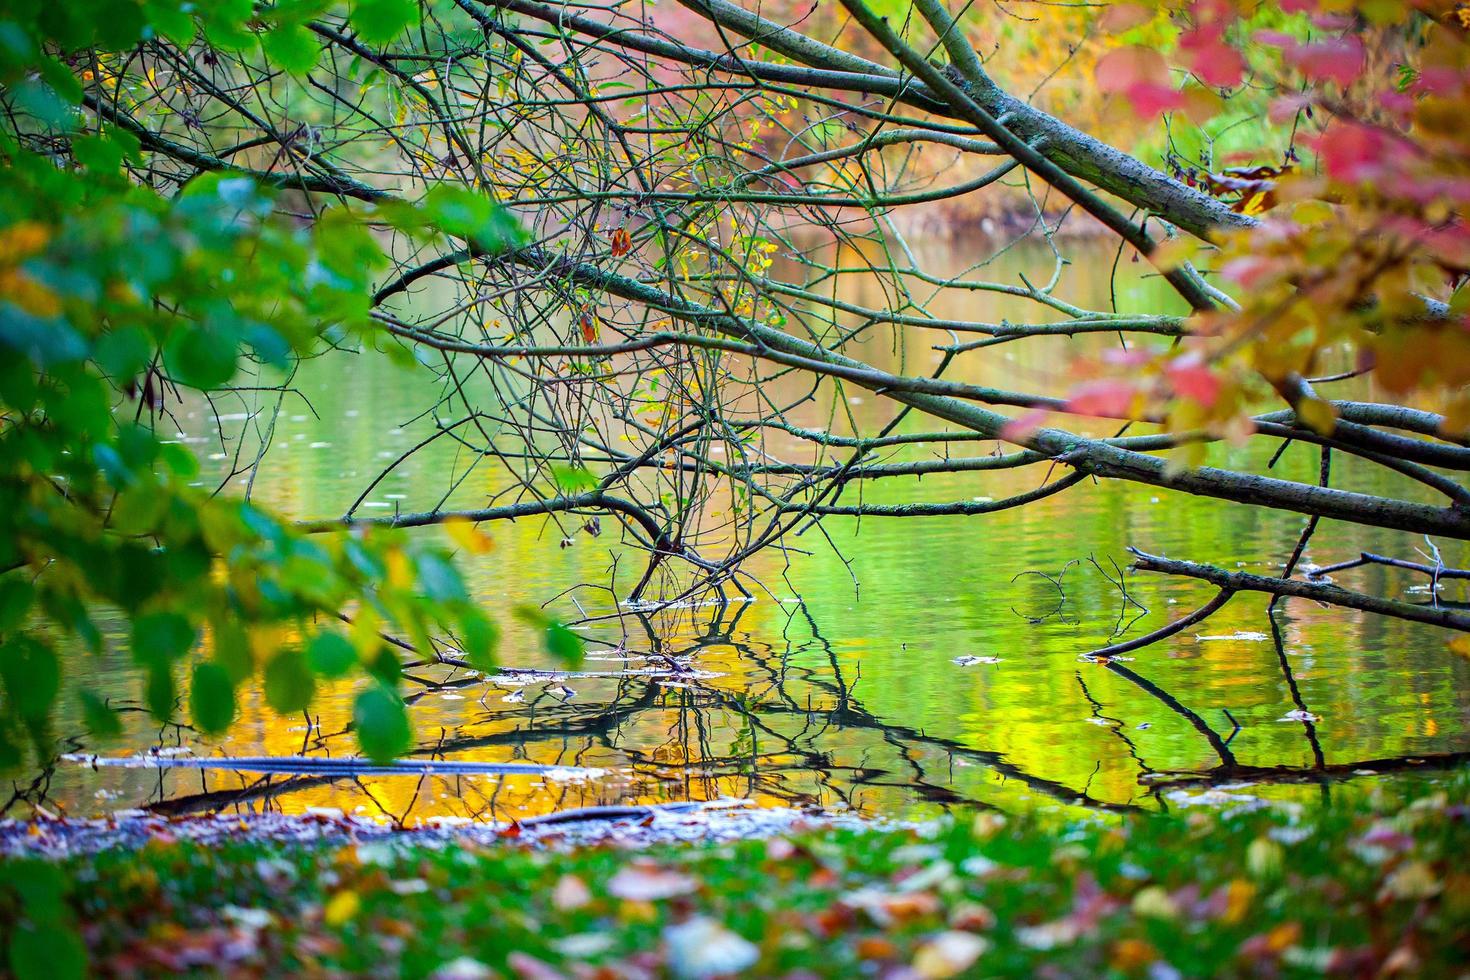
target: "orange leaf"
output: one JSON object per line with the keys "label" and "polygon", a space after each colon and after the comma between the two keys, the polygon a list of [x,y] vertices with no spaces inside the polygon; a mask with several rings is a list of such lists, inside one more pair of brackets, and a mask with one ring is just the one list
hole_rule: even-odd
{"label": "orange leaf", "polygon": [[1109,34],[1119,34],[1151,21],[1157,12],[1155,8],[1145,4],[1127,2],[1109,4],[1099,17],[1097,22],[1100,29]]}

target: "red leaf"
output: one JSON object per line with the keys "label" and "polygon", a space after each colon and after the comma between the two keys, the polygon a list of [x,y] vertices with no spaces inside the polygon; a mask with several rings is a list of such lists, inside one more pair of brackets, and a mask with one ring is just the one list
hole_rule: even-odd
{"label": "red leaf", "polygon": [[1270,275],[1278,270],[1279,266],[1277,262],[1264,256],[1252,255],[1230,261],[1221,268],[1220,274],[1227,279],[1238,284],[1246,290],[1253,290],[1259,287]]}
{"label": "red leaf", "polygon": [[1096,68],[1096,81],[1104,92],[1121,94],[1128,99],[1136,115],[1145,118],[1166,111],[1182,108],[1185,103],[1184,95],[1175,89],[1171,81],[1168,67],[1161,54],[1154,49],[1140,46],[1128,46],[1114,50],[1100,60]]}
{"label": "red leaf", "polygon": [[1110,379],[1084,383],[1074,390],[1066,405],[1068,411],[1077,414],[1116,418],[1125,418],[1130,416],[1136,392],[1131,384],[1123,380]]}
{"label": "red leaf", "polygon": [[1146,118],[1185,108],[1188,101],[1183,93],[1167,86],[1142,85],[1136,86],[1127,93],[1127,97],[1136,115],[1142,118]]}
{"label": "red leaf", "polygon": [[1344,37],[1295,46],[1284,51],[1286,60],[1297,67],[1309,78],[1322,81],[1334,81],[1344,88],[1348,86],[1361,75],[1364,69],[1364,51],[1362,43],[1357,37]]}
{"label": "red leaf", "polygon": [[1330,128],[1314,141],[1313,148],[1321,157],[1329,178],[1346,182],[1357,182],[1373,180],[1385,172],[1387,163],[1402,157],[1403,147],[1379,129],[1350,122],[1340,122]]}
{"label": "red leaf", "polygon": [[999,433],[999,437],[1004,440],[1015,443],[1024,443],[1042,427],[1049,413],[1041,409],[1031,409],[1019,415],[1002,427]]}
{"label": "red leaf", "polygon": [[1133,88],[1144,85],[1156,85],[1167,86],[1169,81],[1168,69],[1162,55],[1154,49],[1135,45],[1115,49],[1100,59],[1096,67],[1096,79],[1102,91],[1126,94]]}
{"label": "red leaf", "polygon": [[1268,117],[1271,122],[1278,125],[1289,121],[1298,113],[1303,111],[1313,104],[1313,100],[1309,95],[1301,94],[1289,94],[1278,97],[1271,102],[1268,112]]}
{"label": "red leaf", "polygon": [[1213,405],[1219,395],[1222,385],[1221,381],[1204,363],[1198,354],[1190,353],[1174,359],[1166,368],[1166,375],[1176,396],[1198,403],[1207,408]]}
{"label": "red leaf", "polygon": [[1244,74],[1245,64],[1240,53],[1225,43],[1220,29],[1200,28],[1186,33],[1180,37],[1180,45],[1184,52],[1184,59],[1189,68],[1207,84],[1216,87],[1231,87],[1239,84]]}
{"label": "red leaf", "polygon": [[1098,25],[1101,30],[1110,34],[1119,34],[1151,21],[1155,15],[1156,9],[1143,4],[1127,2],[1110,4],[1098,18]]}

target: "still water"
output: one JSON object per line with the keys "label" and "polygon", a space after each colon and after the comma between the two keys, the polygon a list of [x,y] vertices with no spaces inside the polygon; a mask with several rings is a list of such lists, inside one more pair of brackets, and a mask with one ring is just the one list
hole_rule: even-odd
{"label": "still water", "polygon": [[[407,683],[420,758],[596,767],[604,772],[590,781],[526,776],[364,776],[357,779],[61,766],[50,777],[47,806],[81,817],[146,806],[170,813],[330,807],[413,822],[438,815],[506,819],[591,804],[748,798],[763,804],[809,804],[902,816],[975,807],[1081,806],[1115,808],[1175,806],[1206,785],[1255,780],[1254,794],[1301,798],[1340,791],[1402,764],[1470,750],[1470,664],[1435,630],[1293,600],[1268,620],[1264,598],[1242,595],[1202,626],[1139,652],[1119,672],[1078,658],[1116,637],[1149,631],[1207,601],[1212,587],[1140,574],[1127,578],[1130,604],[1110,581],[1128,546],[1267,573],[1278,572],[1302,528],[1300,516],[1240,508],[1123,484],[1081,485],[1025,508],[977,518],[834,519],[794,542],[805,554],[762,553],[746,567],[761,584],[752,600],[636,613],[603,590],[615,565],[624,591],[640,566],[612,532],[593,538],[544,517],[486,526],[495,546],[486,556],[460,556],[473,591],[506,628],[500,656],[507,667],[552,667],[510,608],[533,601],[565,620],[593,617],[586,677],[478,679],[435,667],[410,672],[444,687]],[[300,395],[220,406],[225,441],[206,405],[183,406],[176,436],[197,451],[207,477],[243,493],[242,477],[230,476],[236,435],[252,448],[273,416],[270,446],[251,491],[256,502],[301,519],[340,515],[387,464],[433,431],[434,375],[369,352],[308,362],[292,381]],[[352,755],[350,680],[320,689],[310,718],[275,716],[258,690],[243,692],[238,725],[222,740],[148,722],[123,630],[116,624],[103,657],[72,654],[69,676],[104,692],[125,711],[126,737],[111,745],[67,744],[108,755],[182,746],[199,755]],[[439,443],[392,470],[363,502],[363,516],[431,509],[442,500],[472,508],[506,485],[500,475]],[[882,480],[864,490],[869,503],[999,498],[1039,485],[1046,472],[1034,469]],[[1084,342],[1061,339],[996,346],[952,378],[1038,389]],[[1394,532],[1350,529],[1324,522],[1305,560],[1325,565],[1367,550],[1410,557],[1425,543]],[[1108,307],[1113,253],[1078,248],[1057,293],[1083,305]],[[843,392],[843,413],[816,406],[800,423],[850,431],[845,412],[871,432],[892,416],[882,400]],[[872,342],[865,355],[881,366],[917,373],[935,362],[933,335]],[[1036,315],[1011,299],[946,292],[933,304],[936,314],[992,320]],[[1428,602],[1423,580],[1375,567],[1344,574],[1342,585]],[[1416,493],[1397,477],[1348,462],[1334,466],[1335,485],[1382,493]],[[1124,262],[1117,293],[1123,307],[1158,309],[1160,288]],[[1294,445],[1275,466],[1278,475],[1315,481],[1316,450]],[[956,255],[983,253],[984,245],[932,245],[930,266],[959,272]],[[1274,445],[1213,451],[1211,462],[1263,465]],[[1010,283],[1037,255],[1013,252],[984,272]],[[857,279],[841,286],[850,303],[881,305],[878,284]],[[666,657],[696,669],[685,677],[638,673]],[[772,443],[789,461],[813,462],[811,445]],[[70,697],[60,730],[82,731]],[[1337,387],[1333,395],[1372,398],[1372,389]],[[1463,562],[1465,550],[1448,542],[1445,561]],[[1440,598],[1465,599],[1453,582]]]}

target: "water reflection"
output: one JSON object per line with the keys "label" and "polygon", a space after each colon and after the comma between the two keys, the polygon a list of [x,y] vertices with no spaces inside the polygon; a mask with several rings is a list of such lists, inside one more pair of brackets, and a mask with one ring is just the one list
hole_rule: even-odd
{"label": "water reflection", "polygon": [[[70,764],[16,783],[16,798],[84,817],[142,805],[166,812],[331,806],[409,821],[434,816],[513,818],[567,807],[739,797],[898,814],[959,808],[1079,805],[1108,809],[1169,806],[1180,786],[1256,779],[1298,796],[1359,772],[1454,764],[1470,747],[1470,660],[1450,652],[1439,630],[1291,599],[1268,614],[1265,597],[1240,594],[1206,623],[1113,664],[1079,662],[1079,654],[1159,627],[1203,605],[1216,591],[1206,583],[1123,573],[1127,546],[1277,575],[1300,537],[1303,519],[1130,486],[1086,482],[1033,505],[983,518],[830,519],[747,562],[754,599],[636,611],[611,599],[626,595],[645,563],[609,526],[597,537],[554,517],[492,525],[493,551],[463,561],[472,593],[506,628],[500,659],[511,669],[487,682],[447,665],[412,667],[405,682],[418,741],[414,758],[601,768],[598,780],[478,775],[285,776],[208,771],[90,769]],[[275,393],[255,392],[217,417],[202,406],[180,406],[178,439],[198,451],[204,483],[245,487],[234,463],[270,446],[251,491],[259,502],[302,519],[339,515],[359,500],[369,514],[479,505],[517,485],[449,438],[404,455],[440,430],[435,375],[367,352],[304,364],[285,410],[274,416]],[[149,721],[122,624],[113,623],[101,656],[69,650],[62,749],[112,753],[185,748],[201,755],[352,756],[351,682],[323,686],[310,718],[275,716],[257,689],[243,692],[237,726],[221,741]],[[886,479],[852,490],[870,504],[1003,498],[1046,482],[1045,466],[988,473],[954,472]],[[507,613],[516,602],[547,602],[559,619],[583,619],[593,655],[576,676],[552,674],[535,636]],[[1371,552],[1410,557],[1422,543],[1386,529],[1343,529],[1325,521],[1303,559],[1325,567]],[[1083,341],[1051,340],[998,347],[958,379],[978,383],[1040,375]],[[1415,573],[1375,564],[1337,573],[1344,586],[1417,601],[1464,599],[1462,582],[1431,595]],[[807,404],[800,425],[880,430],[892,413],[876,399],[848,397],[842,406]],[[85,683],[122,709],[126,734],[114,744],[86,744],[74,688]],[[920,373],[937,358],[932,337],[904,335],[868,351],[874,364]],[[1333,473],[1339,486],[1379,493],[1422,493],[1397,474],[1346,459]],[[1112,253],[1089,268],[1085,251],[1062,285],[1082,304],[1106,306]],[[1273,466],[1282,477],[1315,482],[1319,459],[1310,446],[1291,446]],[[1216,447],[1210,460],[1264,470],[1275,447]],[[811,444],[794,438],[765,447],[785,461],[814,463]],[[880,305],[876,285],[855,283],[850,300]],[[1465,565],[1465,545],[1445,546],[1447,564]],[[953,297],[953,313],[974,316],[973,297]],[[679,583],[658,581],[650,595],[677,595]],[[1000,298],[988,318],[1017,316]],[[1146,281],[1137,303],[1158,305]]]}
{"label": "water reflection", "polygon": [[[1185,691],[1170,691],[1126,663],[1077,663],[1066,674],[1088,711],[1082,719],[1113,745],[1089,760],[1076,741],[1055,740],[1053,750],[1087,766],[1048,764],[1047,754],[1020,760],[949,729],[931,730],[871,705],[865,695],[874,685],[826,636],[804,603],[789,606],[788,640],[763,643],[741,625],[755,604],[738,602],[684,611],[694,628],[671,640],[670,623],[641,612],[620,617],[641,629],[645,643],[605,646],[578,672],[508,670],[490,679],[441,665],[411,672],[419,689],[411,695],[422,736],[432,731],[425,718],[441,722],[436,735],[423,738],[413,760],[522,762],[599,770],[589,777],[560,768],[541,774],[248,773],[224,770],[126,770],[66,768],[46,791],[77,799],[82,788],[163,814],[305,810],[329,805],[409,824],[430,816],[506,820],[567,808],[741,797],[769,804],[834,807],[884,813],[1056,804],[1111,810],[1167,806],[1182,786],[1237,782],[1326,784],[1355,774],[1443,768],[1470,759],[1465,752],[1383,758],[1327,756],[1312,713],[1293,676],[1284,633],[1271,617],[1272,650],[1299,714],[1287,722],[1301,749],[1274,757],[1238,756],[1233,745],[1245,728],[1228,708],[1217,710],[1221,724],[1208,722]],[[351,756],[352,736],[331,696],[320,714],[300,724],[296,751],[323,759]],[[1203,764],[1179,769],[1182,753],[1171,740],[1160,754],[1148,734],[1170,720],[1194,732]],[[153,746],[166,752],[193,740],[179,727]],[[1057,778],[1066,768],[1085,773],[1085,778]],[[1154,722],[1134,723],[1141,711]]]}

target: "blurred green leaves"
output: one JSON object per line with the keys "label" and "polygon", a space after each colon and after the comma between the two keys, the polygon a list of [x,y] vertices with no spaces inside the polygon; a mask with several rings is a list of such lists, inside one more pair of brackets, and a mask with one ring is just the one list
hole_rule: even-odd
{"label": "blurred green leaves", "polygon": [[419,4],[414,0],[355,0],[351,12],[351,22],[356,29],[360,40],[369,45],[382,45],[394,39],[406,29],[418,23],[420,15]]}
{"label": "blurred green leaves", "polygon": [[585,652],[583,639],[564,624],[547,616],[541,609],[527,605],[521,605],[515,608],[516,617],[526,624],[541,630],[543,645],[546,651],[568,666],[575,667],[581,664]]}
{"label": "blurred green leaves", "polygon": [[205,734],[217,734],[226,730],[236,715],[234,685],[227,670],[219,663],[205,662],[195,665],[190,690],[190,710],[195,726]]}
{"label": "blurred green leaves", "polygon": [[268,704],[279,714],[290,714],[302,712],[310,705],[315,691],[316,684],[305,657],[300,651],[288,649],[279,653],[267,663],[264,673],[265,694]]}
{"label": "blurred green leaves", "polygon": [[[364,752],[382,760],[411,746],[397,653],[381,642],[384,630],[422,642],[435,633],[457,634],[473,664],[493,667],[498,628],[468,597],[459,572],[444,551],[388,530],[310,536],[254,506],[193,486],[198,464],[188,448],[163,442],[153,423],[174,428],[164,409],[196,391],[214,392],[377,330],[369,315],[375,278],[388,262],[374,226],[463,239],[482,249],[502,249],[525,241],[518,225],[483,193],[434,187],[419,204],[313,201],[313,220],[302,221],[265,176],[223,169],[156,180],[158,159],[137,133],[189,141],[188,122],[165,111],[121,126],[92,115],[83,96],[125,107],[128,87],[151,62],[135,57],[138,45],[172,41],[207,59],[222,51],[246,54],[292,86],[320,61],[321,31],[344,30],[372,48],[393,44],[422,16],[419,0],[302,0],[258,6],[247,0],[70,0],[66,3],[6,5],[0,12],[0,92],[10,109],[0,126],[0,465],[0,769],[51,753],[49,726],[65,682],[58,644],[102,654],[107,647],[98,612],[119,610],[129,623],[125,644],[141,679],[137,698],[160,723],[175,721],[183,704],[198,731],[216,735],[234,723],[240,686],[262,680],[268,705],[281,714],[307,710],[321,681],[361,678],[355,721]],[[120,718],[98,692],[68,694],[95,739],[120,734]],[[356,625],[346,635],[318,628],[349,607]]]}
{"label": "blurred green leaves", "polygon": [[406,752],[412,745],[412,733],[403,701],[393,689],[384,684],[373,684],[358,694],[354,706],[354,724],[360,745],[366,755],[375,761],[382,762],[390,761]]}

